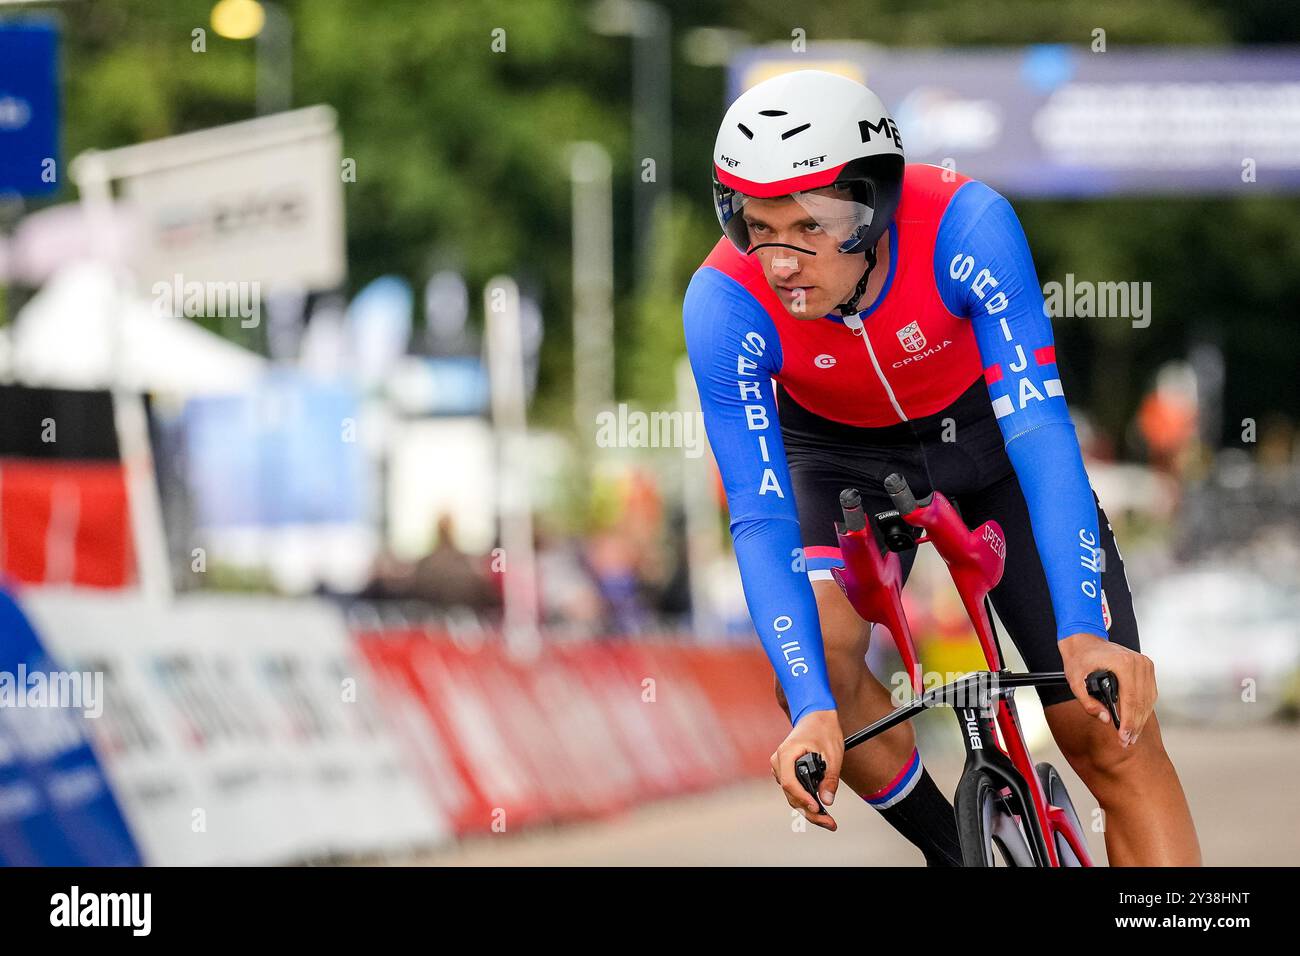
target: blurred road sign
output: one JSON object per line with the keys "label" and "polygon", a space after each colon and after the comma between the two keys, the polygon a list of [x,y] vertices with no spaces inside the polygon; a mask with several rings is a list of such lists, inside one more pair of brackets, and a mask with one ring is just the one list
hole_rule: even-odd
{"label": "blurred road sign", "polygon": [[871,87],[889,107],[900,130],[908,161],[946,165],[1006,192],[1019,195],[1078,196],[1113,194],[1300,190],[1300,49],[1280,47],[1145,47],[1093,53],[1087,46],[1047,45],[1019,47],[892,50],[860,44],[811,45],[805,54],[792,55],[788,46],[748,49],[731,62],[729,90],[732,97],[763,79],[790,70],[816,68],[848,75]]}
{"label": "blurred road sign", "polygon": [[15,192],[24,195],[39,195],[54,191],[58,185],[58,158],[59,108],[57,77],[57,29],[51,24],[36,22],[0,24],[0,193]]}
{"label": "blurred road sign", "polygon": [[74,159],[72,171],[85,200],[92,205],[107,199],[107,183],[121,180],[123,194],[135,208],[142,234],[134,259],[137,275],[145,289],[181,274],[185,283],[291,283],[310,290],[334,289],[346,279],[341,148],[333,109],[317,106],[103,152],[86,152]]}

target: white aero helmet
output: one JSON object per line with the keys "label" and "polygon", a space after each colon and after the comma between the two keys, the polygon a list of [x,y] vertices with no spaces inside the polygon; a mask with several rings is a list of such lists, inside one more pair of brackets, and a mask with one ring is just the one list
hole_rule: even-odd
{"label": "white aero helmet", "polygon": [[[905,160],[897,127],[879,98],[868,88],[844,76],[817,70],[799,70],[765,80],[740,95],[725,113],[714,148],[713,183],[715,206],[724,232],[743,253],[752,249],[742,211],[747,199],[791,196],[812,215],[827,233],[838,239],[840,253],[872,252],[892,219],[900,197]],[[840,187],[842,198],[809,192],[826,187]]]}

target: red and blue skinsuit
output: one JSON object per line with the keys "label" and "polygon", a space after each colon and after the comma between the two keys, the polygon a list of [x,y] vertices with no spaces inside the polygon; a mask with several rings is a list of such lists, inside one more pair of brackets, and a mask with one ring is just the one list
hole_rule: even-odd
{"label": "red and blue skinsuit", "polygon": [[[937,166],[907,165],[900,204],[889,230],[889,269],[883,289],[871,307],[856,315],[797,319],[788,314],[766,281],[757,257],[743,254],[724,237],[695,274],[684,299],[684,321],[688,352],[730,507],[732,535],[751,617],[785,692],[794,723],[809,711],[833,709],[815,601],[807,575],[791,571],[791,555],[801,553],[801,537],[774,399],[775,378],[802,407],[832,421],[868,428],[892,425],[941,412],[983,375],[998,423],[1026,500],[1055,615],[1058,639],[1083,631],[1105,637],[1097,560],[1079,545],[1098,542],[1097,510],[1057,372],[1051,325],[1023,231],[1009,203],[989,187]],[[807,568],[837,564],[835,557],[808,557]],[[791,668],[790,641],[797,642],[799,666]]]}

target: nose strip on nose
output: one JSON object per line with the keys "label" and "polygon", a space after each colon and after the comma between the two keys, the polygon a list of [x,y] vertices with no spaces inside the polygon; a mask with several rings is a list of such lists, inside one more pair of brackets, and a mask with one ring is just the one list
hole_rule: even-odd
{"label": "nose strip on nose", "polygon": [[800,266],[797,256],[777,256],[773,258],[772,263],[774,268],[783,268],[796,269]]}

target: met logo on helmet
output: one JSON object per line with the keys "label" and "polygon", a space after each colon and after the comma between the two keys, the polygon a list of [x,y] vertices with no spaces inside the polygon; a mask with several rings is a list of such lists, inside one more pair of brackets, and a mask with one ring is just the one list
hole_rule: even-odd
{"label": "met logo on helmet", "polygon": [[826,158],[826,154],[809,158],[798,161],[792,162],[792,168],[807,167],[816,167],[822,165]]}
{"label": "met logo on helmet", "polygon": [[899,150],[903,148],[897,127],[893,119],[886,116],[880,119],[879,123],[874,124],[866,120],[861,120],[858,124],[861,137],[863,143],[870,143],[872,132],[890,139]]}
{"label": "met logo on helmet", "polygon": [[739,165],[740,161],[722,154],[720,154],[720,160],[725,163],[726,163],[729,168],[734,168]]}

